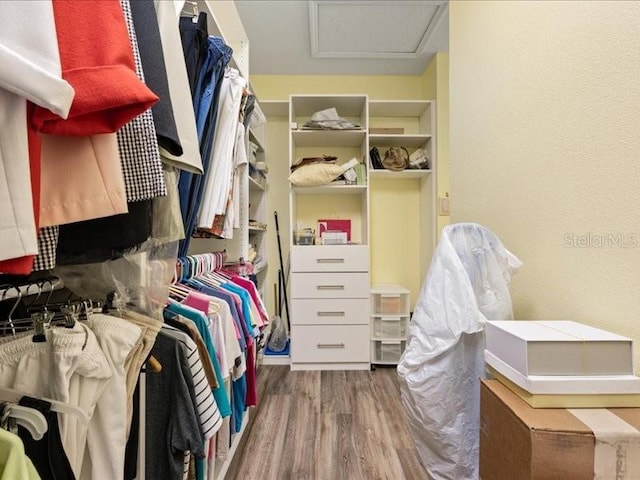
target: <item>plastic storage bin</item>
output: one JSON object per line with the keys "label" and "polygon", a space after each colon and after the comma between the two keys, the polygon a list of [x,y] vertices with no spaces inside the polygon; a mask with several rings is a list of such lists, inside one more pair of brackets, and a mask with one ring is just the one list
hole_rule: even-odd
{"label": "plastic storage bin", "polygon": [[398,363],[406,345],[406,341],[389,341],[379,340],[374,342],[373,363],[381,363],[396,364]]}
{"label": "plastic storage bin", "polygon": [[377,338],[406,338],[407,332],[408,316],[375,316],[373,319],[373,336]]}
{"label": "plastic storage bin", "polygon": [[405,293],[394,292],[380,293],[372,293],[373,305],[373,314],[390,315],[401,315],[409,313],[409,291]]}

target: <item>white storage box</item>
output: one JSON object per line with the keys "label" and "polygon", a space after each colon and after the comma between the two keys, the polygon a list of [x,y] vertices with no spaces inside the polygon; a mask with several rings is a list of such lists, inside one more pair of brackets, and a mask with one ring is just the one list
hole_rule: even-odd
{"label": "white storage box", "polygon": [[518,386],[531,394],[552,395],[573,395],[640,394],[640,378],[633,375],[580,376],[554,376],[524,375],[497,357],[486,349],[484,353],[486,363],[496,371]]}
{"label": "white storage box", "polygon": [[373,285],[371,290],[372,298],[372,314],[377,315],[402,315],[409,314],[410,310],[410,291],[398,285]]}
{"label": "white storage box", "polygon": [[397,364],[406,346],[406,341],[390,341],[378,340],[373,342],[373,356],[372,363],[380,363]]}
{"label": "white storage box", "polygon": [[402,339],[406,338],[407,330],[408,316],[375,316],[373,320],[373,335],[375,338],[388,339]]}
{"label": "white storage box", "polygon": [[488,321],[486,327],[486,349],[496,358],[524,376],[585,376],[634,375],[632,340],[609,332],[570,321]]}

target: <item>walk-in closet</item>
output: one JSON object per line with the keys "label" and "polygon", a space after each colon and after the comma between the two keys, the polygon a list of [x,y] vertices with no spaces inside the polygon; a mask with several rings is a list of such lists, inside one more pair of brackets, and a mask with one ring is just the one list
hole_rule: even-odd
{"label": "walk-in closet", "polygon": [[447,0],[0,0],[0,480],[636,480],[640,478],[640,378],[638,374],[640,237],[640,137],[640,5],[629,1]]}

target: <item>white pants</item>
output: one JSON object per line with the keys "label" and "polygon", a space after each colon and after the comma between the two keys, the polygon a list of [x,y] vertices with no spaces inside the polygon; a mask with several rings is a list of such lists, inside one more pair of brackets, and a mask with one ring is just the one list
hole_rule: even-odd
{"label": "white pants", "polygon": [[[0,344],[0,387],[11,388],[35,397],[44,397],[81,407],[90,417],[112,374],[110,366],[92,331],[79,321],[72,329],[54,328],[46,331],[46,342],[37,343],[32,341],[32,335],[28,334]],[[59,415],[60,431],[64,448],[75,475],[79,477],[80,469],[82,464],[89,426],[82,423],[80,419],[72,415]]]}
{"label": "white pants", "polygon": [[125,454],[127,439],[127,379],[125,369],[125,359],[137,344],[142,334],[141,328],[120,318],[95,313],[87,323],[94,333],[111,367],[112,375],[97,403],[90,423],[80,479],[120,480],[124,472]]}

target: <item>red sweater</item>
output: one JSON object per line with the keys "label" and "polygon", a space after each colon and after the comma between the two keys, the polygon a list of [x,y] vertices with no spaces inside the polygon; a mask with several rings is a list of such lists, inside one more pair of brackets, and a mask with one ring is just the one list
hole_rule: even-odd
{"label": "red sweater", "polygon": [[152,106],[159,98],[136,76],[133,55],[122,10],[118,0],[52,0],[63,78],[69,82],[76,92],[68,119],[64,120],[48,110],[38,107],[34,113],[33,124],[38,131],[49,134],[85,136],[115,132],[131,120]]}

